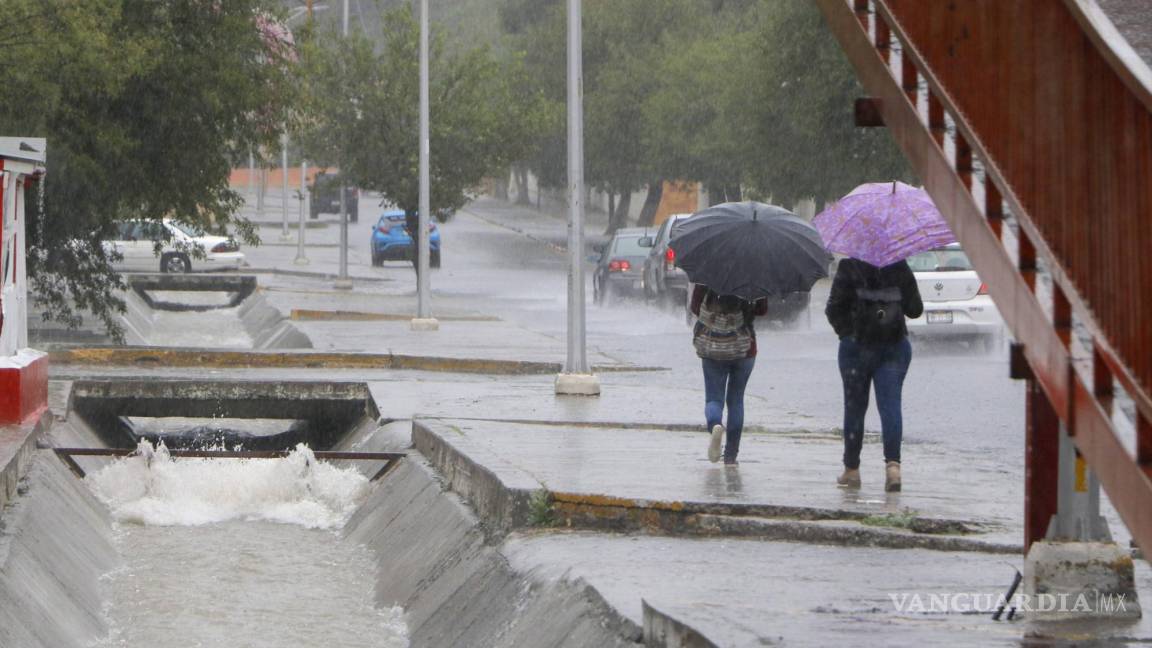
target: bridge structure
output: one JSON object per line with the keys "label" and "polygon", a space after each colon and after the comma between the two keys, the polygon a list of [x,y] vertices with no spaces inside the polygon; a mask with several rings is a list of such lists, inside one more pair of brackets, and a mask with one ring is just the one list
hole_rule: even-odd
{"label": "bridge structure", "polygon": [[[1120,30],[1140,28],[1152,43],[1152,22],[1138,0],[994,0],[815,0],[869,95],[856,103],[857,124],[887,127],[968,253],[1013,333],[1012,372],[1026,381],[1025,547],[1054,536],[1068,480],[1081,491],[1087,475],[1099,481],[1135,540],[1145,551],[1152,551],[1152,71],[1131,43],[1145,44]],[[1061,439],[1074,458],[1070,476],[1063,475]]]}

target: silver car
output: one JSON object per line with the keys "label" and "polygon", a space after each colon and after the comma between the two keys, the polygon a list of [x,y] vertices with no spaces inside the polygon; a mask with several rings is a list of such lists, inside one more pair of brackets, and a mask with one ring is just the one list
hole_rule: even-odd
{"label": "silver car", "polygon": [[684,271],[676,266],[674,252],[668,245],[672,228],[677,221],[691,217],[692,213],[671,214],[661,225],[655,237],[644,237],[640,242],[641,246],[649,248],[648,254],[644,261],[642,279],[644,295],[648,300],[661,300],[670,305],[677,305],[684,302],[687,297],[689,286],[688,278]]}

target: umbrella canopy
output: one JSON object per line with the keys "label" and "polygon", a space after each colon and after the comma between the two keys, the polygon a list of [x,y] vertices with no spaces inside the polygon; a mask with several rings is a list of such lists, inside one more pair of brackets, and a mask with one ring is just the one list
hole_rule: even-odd
{"label": "umbrella canopy", "polygon": [[915,254],[954,243],[955,237],[927,192],[900,182],[863,184],[816,216],[813,221],[830,250],[881,267],[903,260]]}
{"label": "umbrella canopy", "polygon": [[683,268],[692,282],[706,285],[717,293],[735,295],[749,300],[810,290],[814,282],[826,276],[830,259],[819,234],[813,226],[783,208],[756,202],[741,202],[716,205],[677,222],[672,231],[670,246],[675,252],[677,265]]}

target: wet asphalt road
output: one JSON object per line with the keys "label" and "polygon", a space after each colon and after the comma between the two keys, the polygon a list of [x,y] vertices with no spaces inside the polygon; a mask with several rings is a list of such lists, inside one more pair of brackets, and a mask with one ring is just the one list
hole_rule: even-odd
{"label": "wet asphalt road", "polygon": [[[433,285],[442,299],[457,295],[481,296],[497,305],[499,315],[529,329],[557,337],[559,358],[563,358],[566,329],[567,257],[539,239],[563,242],[564,224],[558,220],[530,231],[534,238],[490,224],[494,222],[520,226],[502,203],[481,200],[444,227],[444,269],[433,275]],[[928,443],[945,445],[960,453],[995,453],[1003,458],[1006,469],[1023,467],[1023,384],[1008,377],[1007,350],[992,354],[970,349],[965,342],[937,343],[917,340],[904,394],[905,438],[907,444]],[[748,423],[827,430],[841,426],[841,386],[836,360],[838,342],[822,314],[829,283],[821,281],[814,290],[809,321],[790,331],[771,325],[762,328],[758,336],[760,351],[747,394]],[[589,347],[626,362],[667,367],[672,371],[637,378],[651,383],[653,400],[695,393],[703,413],[702,377],[682,308],[631,300],[604,307],[591,305],[591,277],[587,277],[587,338]],[[792,412],[793,421],[758,422],[755,411],[760,403]],[[879,431],[879,418],[871,410],[866,428]],[[588,227],[590,239],[600,233],[600,227]]]}

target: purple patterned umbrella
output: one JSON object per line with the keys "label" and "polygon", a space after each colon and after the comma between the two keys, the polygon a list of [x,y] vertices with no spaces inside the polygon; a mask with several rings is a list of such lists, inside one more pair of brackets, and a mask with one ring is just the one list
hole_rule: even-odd
{"label": "purple patterned umbrella", "polygon": [[816,216],[812,222],[820,232],[829,251],[858,259],[879,267],[890,265],[918,253],[956,242],[954,235],[929,196],[925,191],[900,182],[863,184]]}

